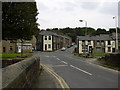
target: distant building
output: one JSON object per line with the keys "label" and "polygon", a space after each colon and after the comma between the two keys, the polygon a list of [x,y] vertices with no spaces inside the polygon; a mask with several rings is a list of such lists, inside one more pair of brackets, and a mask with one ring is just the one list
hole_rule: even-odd
{"label": "distant building", "polygon": [[[102,34],[101,35],[91,36],[77,36],[76,43],[77,41],[77,47],[76,52],[78,52],[80,54],[92,52],[101,53],[112,53],[116,52],[116,44],[114,36],[114,34],[110,35]],[[119,40],[119,51],[120,49],[120,38]]]}
{"label": "distant building", "polygon": [[32,40],[27,40],[23,41],[23,44],[21,40],[15,40],[9,39],[8,41],[8,39],[0,41],[2,42],[2,48],[1,49],[3,50],[1,50],[3,54],[6,53],[12,54],[13,53],[21,53],[23,50],[23,53],[29,53],[36,49],[36,40],[34,36]]}
{"label": "distant building", "polygon": [[[120,33],[118,33],[118,50],[120,53]],[[110,36],[112,37],[112,39],[116,41],[116,33],[112,33]]]}
{"label": "distant building", "polygon": [[40,35],[37,37],[37,50],[44,51],[54,51],[62,48],[63,47],[67,47],[67,45],[71,43],[71,38],[67,36],[58,34],[50,31],[42,31],[38,34]]}

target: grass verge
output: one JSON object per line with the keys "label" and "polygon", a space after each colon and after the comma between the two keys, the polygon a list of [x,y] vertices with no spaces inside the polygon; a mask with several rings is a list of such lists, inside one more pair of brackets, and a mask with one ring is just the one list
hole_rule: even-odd
{"label": "grass verge", "polygon": [[12,58],[21,57],[21,56],[23,57],[27,56],[25,57],[30,56],[32,55],[30,54],[0,54],[0,58]]}
{"label": "grass verge", "polygon": [[101,57],[107,55],[104,53],[94,53],[94,57],[98,57],[96,56],[100,57],[101,55]]}

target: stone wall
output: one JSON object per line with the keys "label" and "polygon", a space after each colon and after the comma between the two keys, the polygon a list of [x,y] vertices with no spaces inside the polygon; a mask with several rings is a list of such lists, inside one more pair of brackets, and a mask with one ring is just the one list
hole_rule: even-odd
{"label": "stone wall", "polygon": [[36,56],[32,56],[34,57],[28,58],[26,59],[17,63],[11,65],[7,67],[2,69],[2,86],[3,90],[6,88],[30,88],[32,84],[34,81],[35,80],[36,80],[39,75],[40,71],[40,57]]}

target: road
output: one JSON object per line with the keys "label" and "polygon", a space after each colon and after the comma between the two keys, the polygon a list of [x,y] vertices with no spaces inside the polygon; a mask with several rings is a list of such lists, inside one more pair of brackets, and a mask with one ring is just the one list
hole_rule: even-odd
{"label": "road", "polygon": [[118,88],[118,73],[110,70],[104,69],[92,64],[87,63],[84,61],[90,60],[85,58],[75,56],[72,54],[74,47],[72,47],[70,48],[65,51],[59,51],[61,50],[54,52],[39,52],[38,50],[37,54],[40,55],[41,61],[41,63],[46,65],[60,76],[64,79],[71,89],[72,88]]}

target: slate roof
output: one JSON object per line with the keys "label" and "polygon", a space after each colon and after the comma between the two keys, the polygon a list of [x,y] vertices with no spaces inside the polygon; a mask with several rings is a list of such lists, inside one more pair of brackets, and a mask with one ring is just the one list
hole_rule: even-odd
{"label": "slate roof", "polygon": [[42,31],[38,34],[43,35],[52,35],[61,37],[69,39],[72,39],[68,36],[62,35],[49,31]]}
{"label": "slate roof", "polygon": [[88,36],[77,36],[78,40],[112,40],[112,37],[110,35],[100,34],[102,35],[90,36],[86,35]]}
{"label": "slate roof", "polygon": [[53,32],[47,31],[42,31],[38,34],[43,35],[56,35],[57,37],[57,34]]}
{"label": "slate roof", "polygon": [[[111,37],[115,40],[116,38],[116,33],[112,33]],[[120,41],[120,33],[118,33],[118,38]]]}

